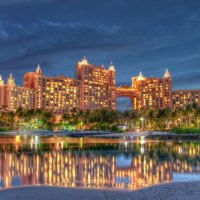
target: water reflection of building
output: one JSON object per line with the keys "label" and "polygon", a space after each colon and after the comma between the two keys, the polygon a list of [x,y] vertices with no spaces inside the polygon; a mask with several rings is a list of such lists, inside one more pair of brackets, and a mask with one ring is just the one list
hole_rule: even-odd
{"label": "water reflection of building", "polygon": [[[0,180],[1,186],[7,188],[16,184],[15,181],[16,177],[20,179],[20,185],[31,185],[40,184],[75,187],[75,186],[86,187],[95,187],[99,188],[103,187],[124,188],[136,189],[172,180],[173,178],[173,172],[178,172],[182,173],[187,172],[199,172],[200,170],[198,161],[190,163],[186,158],[189,154],[194,159],[199,151],[199,147],[195,147],[188,148],[181,145],[175,145],[170,149],[177,155],[183,155],[183,157],[176,156],[172,159],[163,159],[157,155],[157,152],[151,156],[151,145],[145,145],[145,154],[139,154],[135,155],[129,154],[128,158],[130,161],[128,165],[121,166],[117,164],[117,157],[120,155],[125,155],[124,151],[109,153],[106,154],[100,151],[69,151],[56,150],[37,152],[24,151],[21,153],[3,149],[0,154]],[[196,167],[194,168],[194,163]]]}
{"label": "water reflection of building", "polygon": [[[139,156],[132,159],[132,164],[131,166],[127,168],[125,167],[116,169],[115,173],[118,178],[119,176],[121,180],[132,180],[127,184],[128,188],[135,189],[152,185],[164,182],[167,182],[172,180],[172,166],[169,161],[159,162],[158,164],[158,160],[153,158],[149,158],[149,156],[143,155],[144,156],[139,155]],[[122,181],[117,184],[117,187],[122,188],[125,186],[125,183]]]}

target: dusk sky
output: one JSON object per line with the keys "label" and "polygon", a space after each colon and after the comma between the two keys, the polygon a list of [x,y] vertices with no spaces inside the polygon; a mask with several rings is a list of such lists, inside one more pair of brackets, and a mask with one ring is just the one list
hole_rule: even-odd
{"label": "dusk sky", "polygon": [[163,76],[165,69],[168,68],[171,73],[173,80],[173,88],[176,89],[182,88],[186,89],[193,88],[199,88],[200,82],[200,0],[169,0],[165,1],[159,0],[103,0],[99,1],[89,0],[0,0],[0,69],[5,81],[9,73],[13,73],[17,84],[23,84],[23,73],[35,70],[37,64],[40,64],[45,75],[56,75],[63,74],[67,76],[74,77],[74,67],[76,62],[80,60],[83,56],[87,57],[89,62],[98,65],[103,64],[106,68],[112,60],[116,68],[116,80],[118,84],[131,83],[131,77],[138,75],[141,70],[144,76]]}

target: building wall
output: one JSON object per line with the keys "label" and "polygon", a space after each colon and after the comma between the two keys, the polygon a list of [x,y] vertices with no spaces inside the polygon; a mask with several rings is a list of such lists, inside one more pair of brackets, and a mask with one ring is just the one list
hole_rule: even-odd
{"label": "building wall", "polygon": [[38,108],[42,108],[48,111],[53,111],[57,113],[67,112],[71,113],[74,109],[79,110],[80,106],[80,81],[77,80],[64,77],[42,77],[37,79],[38,83],[37,82],[38,88],[37,90],[36,88],[37,94],[37,102],[36,107]]}
{"label": "building wall", "polygon": [[200,90],[176,90],[174,91],[173,92],[173,105],[174,109],[181,108],[183,108],[187,106],[187,105],[191,105],[195,103],[199,105],[200,107]]}
{"label": "building wall", "polygon": [[24,77],[24,84],[26,87],[33,88],[35,91],[35,108],[42,108],[46,110],[47,111],[52,111],[56,113],[68,112],[69,113],[73,111],[74,109],[79,110],[80,108],[80,89],[81,83],[79,80],[68,78],[64,76],[52,77],[46,77],[41,74],[35,73],[27,73]]}
{"label": "building wall", "polygon": [[29,72],[24,75],[24,87],[27,88],[34,89],[35,95],[34,108],[42,108],[48,111],[52,111],[56,113],[68,112],[69,113],[76,109],[77,110],[94,110],[103,108],[110,109],[115,109],[115,72],[113,64],[108,70],[101,66],[99,67],[93,66],[95,65],[88,64],[85,57],[82,61],[77,63],[76,68],[76,79],[68,78],[64,76],[52,77],[46,77],[42,75],[42,71],[38,65],[36,72]]}
{"label": "building wall", "polygon": [[80,108],[83,110],[94,110],[102,108],[109,109],[115,109],[115,73],[114,69],[106,69],[102,66],[97,67],[88,63],[86,59],[81,60],[83,61],[77,63],[76,68],[76,79],[80,80],[81,82],[81,92],[80,96],[81,98],[80,103],[81,101]]}
{"label": "building wall", "polygon": [[107,70],[102,66],[97,66],[88,63],[87,59],[84,58],[76,64],[76,74],[75,79],[68,78],[64,76],[51,77],[47,77],[42,74],[42,70],[38,67],[35,72],[29,72],[24,75],[24,87],[17,87],[11,74],[5,86],[1,76],[0,78],[0,108],[7,107],[8,110],[15,110],[20,107],[27,109],[35,108],[33,109],[41,108],[59,114],[66,112],[70,113],[74,110],[89,110],[91,111],[104,108],[106,109],[113,110],[116,108],[116,97],[121,95],[124,96],[128,96],[131,100],[133,110],[138,110],[144,108],[154,109],[157,108],[175,108],[173,109],[197,102],[200,106],[200,90],[181,90],[172,92],[172,82],[170,74],[167,69],[163,78],[144,78],[140,72],[140,75],[132,78],[132,86],[126,88],[121,86],[122,92],[119,87],[116,87],[115,82],[115,69],[112,63]]}
{"label": "building wall", "polygon": [[8,110],[12,111],[16,111],[20,107],[24,109],[33,109],[34,107],[34,91],[35,90],[22,87],[14,86],[5,85],[4,87],[5,89],[5,106]]}
{"label": "building wall", "polygon": [[1,86],[0,87],[0,108],[4,108],[5,102],[5,86],[3,85]]}
{"label": "building wall", "polygon": [[162,79],[163,95],[163,99],[164,101],[163,108],[167,108],[167,107],[172,109],[173,108],[172,93],[172,81],[170,77],[168,78],[169,77],[165,77]]}
{"label": "building wall", "polygon": [[154,109],[157,108],[172,108],[172,82],[170,78],[151,78],[137,77],[133,77],[132,80],[132,86],[136,91],[137,95],[133,99],[132,104],[133,102],[133,108],[134,110],[138,110],[144,108]]}
{"label": "building wall", "polygon": [[34,86],[34,81],[35,75],[38,73],[33,72],[29,72],[25,74],[24,75],[24,87],[27,88],[32,88],[33,90]]}

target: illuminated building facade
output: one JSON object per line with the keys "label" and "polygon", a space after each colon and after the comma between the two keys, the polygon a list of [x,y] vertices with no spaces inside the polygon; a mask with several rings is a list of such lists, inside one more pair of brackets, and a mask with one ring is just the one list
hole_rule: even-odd
{"label": "illuminated building facade", "polygon": [[7,110],[14,111],[18,108],[20,107],[24,109],[29,109],[34,108],[34,90],[32,89],[27,88],[18,86],[15,85],[15,82],[13,77],[11,73],[5,85],[4,82],[0,76],[0,104],[1,108],[3,108]]}
{"label": "illuminated building facade", "polygon": [[80,107],[80,89],[81,83],[79,80],[75,79],[68,78],[64,76],[50,77],[43,76],[42,71],[39,66],[38,67],[35,72],[30,72],[25,74],[24,77],[24,87],[26,88],[33,89],[35,92],[34,104],[34,108],[42,108],[46,110],[47,111],[52,111],[57,113],[68,112],[72,112],[73,109],[79,109]]}
{"label": "illuminated building facade", "polygon": [[35,72],[29,72],[24,75],[24,87],[35,90],[35,100],[34,102],[35,108],[42,108],[48,111],[52,111],[58,113],[66,112],[70,113],[74,110],[94,110],[103,108],[108,109],[115,109],[115,70],[114,65],[110,64],[109,69],[106,69],[102,66],[96,67],[95,65],[89,64],[85,56],[81,61],[76,64],[76,78],[72,79],[64,76],[52,77],[47,77],[42,74],[42,71],[38,65],[38,67]]}
{"label": "illuminated building facade", "polygon": [[173,92],[173,103],[174,109],[181,108],[185,107],[185,106],[194,104],[195,103],[200,106],[200,90],[176,90],[174,91]]}
{"label": "illuminated building facade", "polygon": [[106,69],[102,66],[95,67],[97,66],[90,64],[89,64],[86,58],[84,57],[82,61],[77,63],[76,68],[76,80],[80,80],[81,84],[80,103],[80,109],[83,110],[94,110],[103,108],[113,110],[111,109],[115,109],[115,68],[112,62],[108,69]]}
{"label": "illuminated building facade", "polygon": [[171,108],[173,107],[172,102],[172,83],[171,76],[168,70],[166,70],[166,71],[163,78],[145,78],[141,73],[136,77],[132,77],[132,86],[128,86],[116,87],[115,92],[116,90],[116,97],[120,96],[124,96],[130,98],[132,105],[132,109],[135,110],[139,110],[143,108],[149,109],[162,108]]}
{"label": "illuminated building facade", "polygon": [[133,110],[139,110],[143,108],[149,109],[162,108],[175,108],[188,105],[195,102],[199,104],[200,94],[199,96],[200,90],[181,90],[172,92],[172,82],[171,75],[167,69],[163,77],[164,78],[146,78],[141,73],[136,77],[132,77],[132,86],[127,86],[117,87],[115,84],[115,66],[111,63],[108,69],[107,69],[102,66],[91,65],[85,57],[76,64],[76,74],[74,79],[66,77],[64,75],[53,77],[44,76],[39,65],[35,72],[29,72],[24,75],[24,86],[20,87],[15,85],[14,79],[11,74],[6,85],[0,76],[0,107],[3,108],[14,111],[21,107],[25,109],[35,109],[39,108],[59,114],[65,112],[70,113],[76,110],[81,110],[85,111],[88,110],[93,111],[97,109],[103,109],[114,110],[116,107],[116,98],[122,96],[130,98]]}
{"label": "illuminated building facade", "polygon": [[166,70],[166,71],[163,78],[145,78],[140,72],[139,76],[135,77],[132,78],[132,88],[136,91],[136,95],[133,100],[133,109],[140,110],[138,109],[144,108],[148,108],[152,109],[159,108],[172,108],[172,83],[171,76],[168,70]]}

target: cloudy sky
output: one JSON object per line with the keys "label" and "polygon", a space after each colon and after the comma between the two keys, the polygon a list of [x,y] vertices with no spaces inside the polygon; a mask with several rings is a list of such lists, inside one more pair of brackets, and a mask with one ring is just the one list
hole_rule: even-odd
{"label": "cloudy sky", "polygon": [[0,72],[6,80],[8,75],[12,71],[18,85],[23,83],[23,74],[34,69],[37,64],[41,64],[44,74],[49,75],[54,75],[63,74],[67,76],[74,77],[74,64],[84,56],[88,58],[89,62],[98,65],[108,66],[111,60],[115,64],[117,72],[117,84],[130,83],[131,77],[143,72],[144,76],[162,76],[166,68],[170,69],[173,79],[173,85],[174,89],[185,88],[200,88],[200,0],[194,0],[98,0],[0,0]]}

